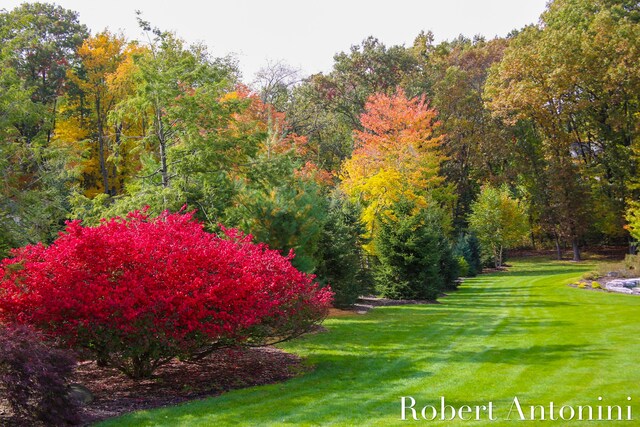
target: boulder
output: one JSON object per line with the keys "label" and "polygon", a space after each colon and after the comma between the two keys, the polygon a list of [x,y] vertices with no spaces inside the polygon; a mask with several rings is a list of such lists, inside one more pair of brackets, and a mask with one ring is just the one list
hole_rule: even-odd
{"label": "boulder", "polygon": [[94,395],[89,389],[84,386],[80,384],[74,383],[69,386],[69,390],[68,394],[71,399],[76,401],[82,405],[90,404],[94,399]]}

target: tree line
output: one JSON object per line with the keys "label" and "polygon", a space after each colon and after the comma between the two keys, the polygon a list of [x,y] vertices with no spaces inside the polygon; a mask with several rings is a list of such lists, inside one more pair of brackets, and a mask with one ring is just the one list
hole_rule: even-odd
{"label": "tree line", "polygon": [[146,39],[134,42],[108,30],[91,35],[75,12],[46,3],[27,3],[0,14],[0,167],[3,181],[0,193],[0,252],[38,241],[51,242],[69,219],[81,219],[88,225],[147,206],[151,215],[191,207],[210,232],[218,232],[221,224],[243,230],[273,248],[296,253],[295,266],[334,286],[337,304],[348,304],[373,282],[385,295],[432,299],[455,282],[456,275],[477,272],[482,261],[501,265],[505,248],[516,245],[557,248],[559,258],[567,244],[577,261],[584,245],[629,244],[640,236],[640,206],[638,202],[640,6],[629,0],[553,0],[536,23],[494,40],[461,37],[436,44],[432,33],[422,31],[409,46],[387,46],[372,36],[335,56],[332,71],[303,77],[281,62],[264,67],[251,85],[243,81],[234,59],[214,57],[203,44],[188,45],[178,35],[158,29],[137,16]]}

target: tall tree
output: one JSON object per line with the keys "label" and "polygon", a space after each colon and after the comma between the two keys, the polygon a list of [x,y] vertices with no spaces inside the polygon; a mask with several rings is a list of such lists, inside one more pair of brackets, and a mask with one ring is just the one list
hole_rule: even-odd
{"label": "tall tree", "polygon": [[351,157],[342,164],[342,187],[349,196],[363,204],[363,218],[369,234],[373,234],[376,218],[391,209],[392,205],[402,199],[410,200],[419,208],[423,208],[437,200],[443,201],[449,194],[448,188],[443,188],[443,178],[438,174],[440,165],[444,158],[440,151],[442,137],[435,137],[434,131],[438,124],[435,111],[429,107],[424,97],[409,99],[400,88],[395,95],[376,94],[370,97],[361,118],[362,131],[354,131],[356,146]]}
{"label": "tall tree", "polygon": [[188,201],[188,189],[194,184],[188,177],[198,173],[205,162],[212,175],[217,173],[220,165],[226,164],[234,150],[233,139],[224,140],[216,130],[226,127],[234,112],[238,111],[242,102],[229,98],[225,102],[221,102],[223,95],[232,89],[236,78],[235,67],[227,59],[212,58],[203,45],[188,46],[174,34],[151,28],[148,23],[140,19],[140,26],[149,33],[149,43],[144,51],[135,56],[137,69],[134,79],[135,89],[133,94],[117,104],[112,117],[122,120],[136,120],[143,123],[144,134],[137,139],[152,154],[143,158],[143,168],[136,183],[131,184],[130,192],[137,194],[137,203],[147,203],[158,209],[170,208],[177,209]]}
{"label": "tall tree", "polygon": [[58,97],[62,94],[67,71],[75,60],[75,52],[88,34],[87,27],[79,23],[77,13],[52,4],[44,3],[24,3],[11,11],[0,14],[0,49],[2,49],[3,65],[14,68],[22,83],[23,87],[31,93],[31,100],[40,110],[40,114],[23,116],[13,124],[27,142],[31,142],[42,132],[49,143],[55,124]]}
{"label": "tall tree", "polygon": [[475,199],[482,182],[498,183],[513,180],[518,169],[514,166],[511,145],[512,133],[496,119],[491,117],[490,111],[486,108],[482,97],[484,86],[489,68],[500,59],[507,43],[505,39],[495,39],[488,42],[481,38],[469,39],[460,37],[451,42],[443,42],[437,46],[427,59],[431,74],[434,107],[438,110],[442,125],[438,131],[444,135],[443,151],[448,156],[443,165],[443,174],[455,187],[457,196],[454,214],[454,223],[457,228],[465,228],[471,202]]}
{"label": "tall tree", "polygon": [[69,71],[69,80],[74,88],[66,98],[63,117],[58,122],[56,137],[61,143],[74,144],[88,150],[82,171],[84,192],[90,195],[98,191],[113,196],[122,191],[124,183],[124,174],[117,172],[127,168],[121,158],[126,156],[128,151],[126,134],[136,131],[138,135],[143,131],[139,126],[132,129],[119,118],[114,115],[116,105],[132,95],[134,89],[132,80],[136,69],[133,63],[133,57],[144,53],[144,49],[140,48],[134,43],[127,43],[123,37],[104,31],[86,39],[78,50],[79,64]]}
{"label": "tall tree", "polygon": [[288,112],[293,132],[309,137],[310,149],[316,154],[315,163],[326,170],[337,171],[342,161],[351,154],[353,147],[352,130],[362,130],[360,118],[369,97],[375,93],[390,95],[416,72],[418,63],[413,55],[401,45],[388,47],[374,37],[368,37],[359,45],[353,45],[348,52],[340,52],[334,56],[334,63],[332,71],[326,74],[321,73],[313,75],[293,91]]}
{"label": "tall tree", "polygon": [[50,241],[61,227],[68,213],[67,198],[69,191],[69,176],[64,167],[64,153],[49,144],[52,136],[56,117],[58,100],[65,90],[66,71],[75,60],[74,53],[76,48],[87,34],[86,28],[77,22],[77,14],[57,6],[39,3],[29,4],[25,3],[11,11],[0,11],[0,158],[0,171],[3,177],[3,184],[0,192],[0,252],[8,247],[41,241]]}
{"label": "tall tree", "polygon": [[575,260],[580,258],[579,243],[590,225],[598,224],[597,218],[603,211],[610,217],[599,223],[619,224],[611,230],[621,232],[625,198],[627,194],[630,165],[630,145],[636,134],[635,115],[638,110],[638,83],[637,61],[640,50],[640,28],[637,24],[638,5],[623,1],[557,0],[549,4],[539,26],[527,27],[513,38],[501,63],[494,68],[487,85],[486,95],[493,111],[509,123],[531,119],[541,138],[541,146],[545,161],[546,180],[551,189],[548,196],[551,211],[547,216],[549,229],[572,242]]}

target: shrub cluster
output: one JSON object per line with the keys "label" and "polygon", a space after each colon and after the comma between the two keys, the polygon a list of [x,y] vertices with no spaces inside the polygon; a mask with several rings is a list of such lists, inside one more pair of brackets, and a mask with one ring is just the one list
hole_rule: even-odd
{"label": "shrub cluster", "polygon": [[233,229],[224,230],[224,236],[210,234],[189,214],[165,214],[153,219],[144,212],[136,211],[123,218],[104,220],[98,227],[85,227],[78,221],[68,223],[65,232],[49,247],[39,244],[16,250],[0,267],[0,322],[26,324],[47,332],[69,347],[88,349],[102,363],[118,368],[133,379],[149,376],[155,369],[175,357],[190,358],[203,356],[219,347],[242,344],[256,345],[287,339],[307,331],[326,316],[332,295],[329,288],[319,288],[312,277],[297,270],[290,264],[294,254],[284,256],[262,244],[252,244],[251,238]]}

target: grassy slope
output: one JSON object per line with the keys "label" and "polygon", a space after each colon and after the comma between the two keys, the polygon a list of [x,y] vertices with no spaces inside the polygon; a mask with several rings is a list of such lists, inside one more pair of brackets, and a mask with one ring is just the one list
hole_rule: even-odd
{"label": "grassy slope", "polygon": [[[520,262],[510,272],[482,276],[468,281],[439,305],[377,308],[368,315],[330,319],[325,323],[331,332],[310,336],[287,344],[284,348],[307,357],[317,370],[287,383],[235,391],[219,397],[161,410],[141,412],[107,422],[103,426],[154,425],[170,426],[273,425],[373,425],[382,426],[406,424],[453,425],[511,425],[515,422],[400,422],[400,396],[413,396],[422,405],[435,404],[441,395],[454,405],[495,403],[497,417],[504,419],[514,395],[524,404],[548,404],[549,400],[564,404],[596,405],[598,395],[610,404],[626,405],[627,396],[633,397],[634,417],[640,419],[640,379],[638,327],[640,319],[640,298],[580,290],[564,286],[592,265]],[[568,425],[563,423],[545,422],[550,425]]]}

